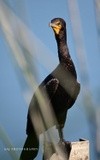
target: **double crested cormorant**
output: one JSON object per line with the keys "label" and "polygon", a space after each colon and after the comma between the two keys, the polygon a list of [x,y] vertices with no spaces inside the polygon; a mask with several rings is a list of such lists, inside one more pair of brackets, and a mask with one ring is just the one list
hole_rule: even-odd
{"label": "double crested cormorant", "polygon": [[[55,38],[57,43],[58,51],[59,63],[55,70],[45,78],[38,88],[39,88],[42,93],[44,89],[48,96],[47,107],[48,107],[49,102],[50,102],[55,115],[58,123],[58,125],[54,124],[58,129],[60,137],[60,140],[63,140],[63,135],[62,130],[64,126],[68,109],[72,106],[77,98],[78,95],[80,90],[80,85],[77,81],[77,74],[73,62],[69,53],[68,47],[66,41],[67,40],[66,33],[66,25],[65,21],[61,18],[56,18],[52,20],[51,19],[50,25],[52,28],[54,32]],[[39,122],[38,121],[38,117],[41,117],[40,111],[39,109],[40,105],[39,101],[37,97],[37,89],[32,98],[29,108],[27,119],[27,138],[24,145],[24,148],[21,154],[20,159],[23,160],[31,160],[35,158],[38,152],[39,144],[39,136],[36,135],[33,123]],[[26,152],[25,148],[30,148],[30,150]],[[32,121],[36,118],[35,122]],[[38,113],[35,116],[34,113]],[[38,123],[36,124],[38,127]],[[42,95],[45,96],[45,94]]]}

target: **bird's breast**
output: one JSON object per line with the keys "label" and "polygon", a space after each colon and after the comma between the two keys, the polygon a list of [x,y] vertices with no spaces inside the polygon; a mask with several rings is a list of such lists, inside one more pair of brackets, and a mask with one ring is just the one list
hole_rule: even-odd
{"label": "bird's breast", "polygon": [[58,89],[57,90],[57,91],[53,97],[51,101],[52,106],[54,110],[54,111],[58,113],[58,112],[62,112],[62,111],[67,109],[67,107],[69,96],[67,92],[66,93],[65,89],[63,89],[60,85]]}

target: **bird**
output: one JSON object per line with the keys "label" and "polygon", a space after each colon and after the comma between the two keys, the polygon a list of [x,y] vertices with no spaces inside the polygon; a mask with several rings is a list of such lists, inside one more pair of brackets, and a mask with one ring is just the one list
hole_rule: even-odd
{"label": "bird", "polygon": [[[57,66],[42,82],[38,87],[33,95],[32,99],[29,106],[27,117],[27,125],[26,130],[27,136],[20,158],[20,160],[31,160],[35,158],[37,156],[39,148],[39,135],[37,135],[35,129],[34,125],[36,122],[36,125],[40,133],[42,132],[40,128],[42,126],[38,124],[43,120],[43,115],[42,117],[39,107],[40,109],[40,103],[38,98],[37,97],[39,89],[42,94],[42,98],[43,96],[44,100],[46,95],[48,97],[46,102],[47,104],[47,108],[51,103],[50,107],[52,107],[52,109],[56,118],[57,122],[57,125],[55,121],[52,125],[56,125],[57,130],[58,129],[60,140],[62,141],[64,140],[63,131],[67,116],[67,112],[74,104],[79,94],[80,90],[80,84],[77,80],[77,75],[74,63],[69,52],[67,41],[67,36],[66,23],[64,19],[62,18],[53,18],[49,24],[49,25],[52,29],[54,33],[54,35],[57,45],[59,62]],[[45,129],[47,129],[52,126],[49,126]],[[30,149],[26,151],[27,147],[28,148]],[[40,118],[40,120],[37,119]],[[45,92],[46,94],[43,93]]]}

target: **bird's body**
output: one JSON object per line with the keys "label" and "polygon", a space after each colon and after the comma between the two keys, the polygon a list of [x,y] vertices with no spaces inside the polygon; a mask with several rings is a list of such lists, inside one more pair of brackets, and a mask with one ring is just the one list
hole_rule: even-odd
{"label": "bird's body", "polygon": [[[56,18],[51,21],[50,25],[53,29],[55,34],[55,36],[57,43],[58,51],[59,63],[55,70],[44,79],[44,80],[39,86],[37,90],[39,89],[42,93],[44,92],[46,93],[48,98],[48,102],[47,107],[49,104],[49,102],[53,110],[57,120],[57,124],[55,123],[52,125],[56,125],[59,130],[60,138],[64,139],[63,138],[61,133],[65,123],[66,119],[67,112],[69,108],[73,105],[79,93],[80,89],[80,85],[77,81],[77,76],[74,64],[70,56],[68,48],[66,41],[66,24],[64,20],[60,18]],[[39,100],[37,97],[37,92],[39,91],[36,91],[32,98],[29,108],[28,114],[27,125],[27,133],[28,137],[24,146],[24,147],[28,146],[25,144],[27,144],[29,137],[32,137],[29,135],[35,135],[35,131],[33,123],[34,118],[32,118],[32,116],[40,114],[40,109],[39,110],[40,105]],[[36,143],[35,147],[38,147],[39,143],[38,142],[38,138],[36,135],[35,138]],[[26,160],[24,157],[23,159],[25,153],[21,155],[22,160]],[[45,129],[47,129],[53,126],[49,126]],[[27,159],[27,160],[32,159],[27,157]],[[40,134],[42,132],[41,128],[40,130]],[[43,94],[43,99],[45,95],[46,94]],[[35,141],[31,142],[34,143],[34,142]],[[41,117],[40,115],[38,116]],[[36,155],[33,157],[34,158]]]}

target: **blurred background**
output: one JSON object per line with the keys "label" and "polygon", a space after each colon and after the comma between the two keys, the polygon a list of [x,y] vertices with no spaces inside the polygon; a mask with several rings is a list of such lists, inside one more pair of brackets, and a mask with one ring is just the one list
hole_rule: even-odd
{"label": "blurred background", "polygon": [[[67,40],[71,56],[75,64],[78,75],[78,80],[81,84],[81,92],[74,106],[69,110],[67,119],[64,130],[64,136],[66,140],[73,141],[77,141],[80,137],[89,140],[90,144],[90,154],[91,160],[100,160],[100,119],[99,121],[100,113],[100,66],[100,0],[64,0],[60,1],[54,0],[47,1],[47,0],[42,1],[36,0],[37,1],[29,0],[0,0],[0,159],[7,160],[18,159],[26,137],[26,128],[27,112],[30,100],[37,87],[48,74],[57,66],[58,62],[56,41],[55,41],[53,33],[51,29],[48,24],[52,18],[59,17],[64,18],[67,24]],[[41,146],[39,153],[36,159],[39,160],[41,159]]]}

